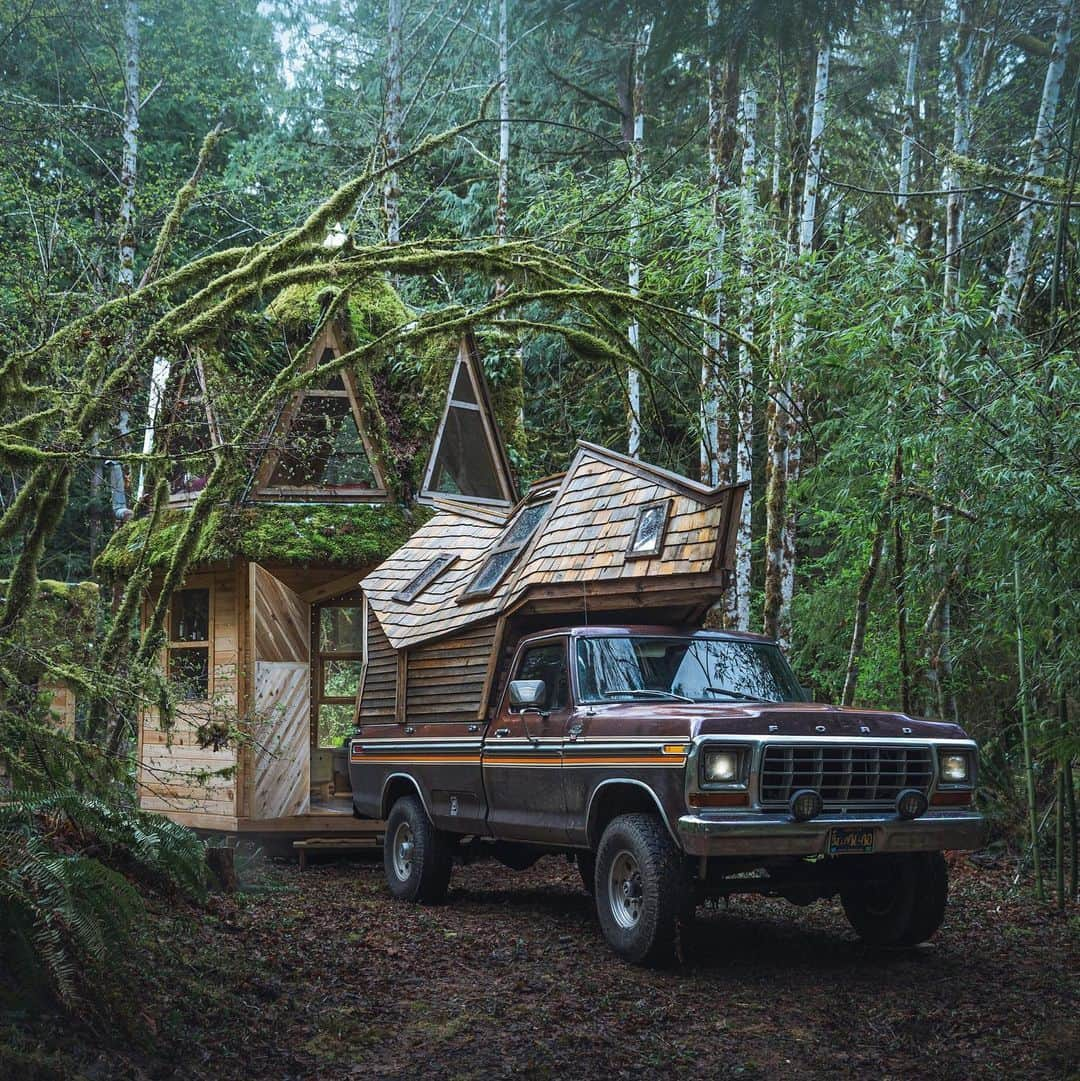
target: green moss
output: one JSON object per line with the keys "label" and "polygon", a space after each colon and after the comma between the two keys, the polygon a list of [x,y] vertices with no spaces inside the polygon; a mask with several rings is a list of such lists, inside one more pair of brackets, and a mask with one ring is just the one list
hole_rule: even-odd
{"label": "green moss", "polygon": [[[379,562],[397,549],[430,514],[420,507],[408,512],[398,505],[321,505],[255,504],[232,512],[216,511],[192,561],[193,565],[227,561],[237,556],[258,562],[276,561],[302,565],[315,564],[358,568]],[[147,542],[148,518],[136,519],[116,531],[94,565],[97,573],[115,577],[132,570],[145,543],[148,563],[154,570],[166,568],[183,527],[187,511],[171,510]]]}
{"label": "green moss", "polygon": [[[95,639],[100,610],[100,590],[95,582],[68,583],[41,578],[37,584],[37,590],[27,618],[20,622],[14,639],[5,642],[5,647],[41,656],[42,661],[32,661],[20,670],[30,678],[40,678],[49,664],[62,665],[89,665],[95,654]],[[0,579],[0,599],[6,599],[10,579]]]}
{"label": "green moss", "polygon": [[[415,315],[404,303],[394,288],[384,278],[372,276],[352,286],[346,307],[348,314],[348,325],[346,329],[351,335],[350,346],[366,342],[410,321]],[[325,283],[314,285],[293,285],[282,290],[266,309],[266,318],[272,323],[278,324],[289,334],[305,335],[318,323],[334,286]]]}

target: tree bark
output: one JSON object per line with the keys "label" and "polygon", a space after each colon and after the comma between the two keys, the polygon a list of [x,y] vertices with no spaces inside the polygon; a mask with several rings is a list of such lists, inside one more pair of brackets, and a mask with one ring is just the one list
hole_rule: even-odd
{"label": "tree bark", "polygon": [[863,649],[868,618],[870,597],[881,560],[886,523],[883,519],[877,523],[872,537],[870,555],[857,589],[854,625],[841,702],[844,707],[853,705],[859,672],[859,666]]}
{"label": "tree bark", "polygon": [[1015,235],[1011,245],[996,312],[996,323],[999,328],[1011,326],[1016,314],[1018,294],[1027,274],[1029,252],[1037,204],[1042,189],[1038,181],[1045,172],[1065,64],[1071,38],[1073,0],[1061,0],[1051,55],[1045,78],[1039,113],[1031,145]]}
{"label": "tree bark", "polygon": [[400,241],[400,184],[397,170],[393,167],[401,155],[402,73],[402,9],[401,0],[388,0],[388,40],[387,77],[385,112],[385,154],[388,170],[385,176],[383,198],[387,242],[394,245]]}
{"label": "tree bark", "polygon": [[[640,191],[644,175],[644,148],[645,62],[651,34],[651,23],[642,26],[632,48],[632,91],[633,137],[630,148],[631,210],[628,237],[629,254],[628,284],[630,295],[637,297],[640,285],[640,248],[641,244]],[[640,377],[638,369],[633,367],[628,371],[627,394],[628,452],[634,458],[640,457],[641,431],[641,410]],[[635,315],[628,328],[628,341],[640,361],[640,325]]]}
{"label": "tree bark", "polygon": [[134,228],[139,129],[139,81],[140,61],[139,6],[137,0],[127,0],[124,7],[123,23],[125,44],[124,79],[124,114],[122,132],[121,195],[119,218],[120,224],[118,284],[122,295],[130,294],[134,286],[135,239]]}
{"label": "tree bark", "polygon": [[896,611],[899,682],[899,695],[902,711],[907,714],[912,713],[910,664],[908,646],[908,611],[906,591],[906,553],[900,495],[904,472],[903,451],[898,443],[895,453],[891,488],[893,541],[893,588]]}
{"label": "tree bark", "polygon": [[[509,46],[507,0],[498,0],[498,36],[500,103],[499,144],[496,212],[495,221],[495,238],[500,245],[506,242],[508,219],[510,143],[511,130],[510,115]],[[496,300],[505,293],[506,285],[503,277],[496,279],[495,292]]]}
{"label": "tree bark", "polygon": [[757,160],[756,153],[757,95],[754,85],[748,83],[743,92],[743,149],[741,179],[740,268],[741,285],[740,342],[738,348],[737,434],[735,460],[735,483],[748,485],[742,505],[736,540],[734,625],[740,630],[749,630],[751,571],[751,520],[754,374],[751,347],[754,337],[754,309],[753,258],[756,211]]}
{"label": "tree bark", "polygon": [[905,250],[909,242],[908,211],[908,199],[910,190],[915,130],[915,92],[917,61],[919,52],[920,36],[917,29],[913,35],[908,54],[903,101],[903,114],[901,128],[901,146],[897,193],[895,208],[896,228],[894,241],[898,256]]}

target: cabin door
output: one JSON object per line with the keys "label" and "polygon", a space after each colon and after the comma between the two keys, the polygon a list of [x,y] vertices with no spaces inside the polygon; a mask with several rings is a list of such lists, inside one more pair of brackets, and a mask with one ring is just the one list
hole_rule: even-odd
{"label": "cabin door", "polygon": [[310,797],[310,606],[272,574],[253,562],[250,566],[250,593],[254,670],[255,708],[254,784],[250,818],[273,819],[308,813]]}

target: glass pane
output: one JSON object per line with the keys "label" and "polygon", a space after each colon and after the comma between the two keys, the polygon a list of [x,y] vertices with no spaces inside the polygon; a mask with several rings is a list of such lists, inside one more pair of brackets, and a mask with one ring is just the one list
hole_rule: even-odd
{"label": "glass pane", "polygon": [[205,487],[212,463],[210,451],[212,443],[205,401],[195,372],[189,369],[181,372],[170,388],[170,408],[158,435],[158,446],[166,452],[170,460],[169,471],[170,492],[174,494],[191,494],[199,492]]}
{"label": "glass pane", "polygon": [[362,664],[361,660],[326,660],[323,664],[323,679],[322,698],[355,698],[359,685]]}
{"label": "glass pane", "polygon": [[324,607],[320,609],[320,628],[319,651],[325,653],[361,653],[363,646],[362,607]]}
{"label": "glass pane", "polygon": [[[334,373],[322,381],[318,388],[324,390],[343,391],[347,390],[346,389],[341,371]],[[319,362],[320,366],[331,362],[337,355],[336,351],[328,347],[323,352]]]}
{"label": "glass pane", "polygon": [[469,373],[465,364],[461,364],[458,368],[458,372],[451,396],[454,401],[477,404],[477,400]]}
{"label": "glass pane", "polygon": [[469,588],[469,592],[486,592],[492,590],[500,581],[518,554],[520,549],[513,549],[495,553],[488,557],[479,573]]}
{"label": "glass pane", "polygon": [[173,593],[170,609],[170,640],[176,642],[209,641],[209,589],[181,589]]}
{"label": "glass pane", "polygon": [[540,521],[550,504],[546,502],[524,508],[517,516],[510,528],[500,542],[500,546],[522,545],[530,539]]}
{"label": "glass pane", "polygon": [[305,396],[284,439],[287,440],[270,481],[271,487],[315,487],[330,488],[340,486],[374,488],[374,476],[347,397],[329,397]]}
{"label": "glass pane", "polygon": [[637,553],[654,553],[658,551],[667,515],[667,503],[645,508],[639,514],[630,552]]}
{"label": "glass pane", "polygon": [[524,655],[516,678],[526,680],[543,680],[545,684],[545,699],[541,708],[547,710],[556,710],[565,708],[569,699],[565,647],[561,642],[528,650]]}
{"label": "glass pane", "polygon": [[318,746],[324,748],[338,748],[352,735],[354,728],[354,705],[324,705],[319,708],[318,721]]}
{"label": "glass pane", "polygon": [[439,447],[431,484],[432,490],[444,494],[499,500],[506,498],[498,481],[495,464],[480,414],[477,410],[456,408],[452,406],[449,411]]}
{"label": "glass pane", "polygon": [[208,666],[209,652],[207,647],[172,650],[169,655],[169,677],[181,699],[187,701],[199,701],[208,699]]}

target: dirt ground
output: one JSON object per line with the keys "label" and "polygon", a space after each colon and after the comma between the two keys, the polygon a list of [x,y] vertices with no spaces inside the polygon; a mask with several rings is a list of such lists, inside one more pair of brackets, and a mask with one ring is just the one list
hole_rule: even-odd
{"label": "dirt ground", "polygon": [[954,861],[949,918],[933,942],[915,950],[875,953],[859,945],[835,902],[804,907],[746,898],[704,912],[685,943],[685,962],[674,970],[653,973],[624,966],[607,951],[574,867],[553,857],[520,874],[487,862],[457,870],[447,904],[424,909],[390,902],[375,857],[317,862],[302,874],[291,863],[268,861],[257,871],[255,892],[213,900],[208,910],[182,910],[155,903],[154,935],[132,959],[142,975],[130,986],[138,1001],[135,1036],[69,1025],[60,1039],[40,1016],[18,1028],[20,1046],[55,1064],[60,1076],[97,1078],[311,1081],[356,1078],[778,1078],[1070,1078],[1080,1072],[1080,920],[1050,912],[1011,890],[1007,870],[978,868],[965,858]]}

